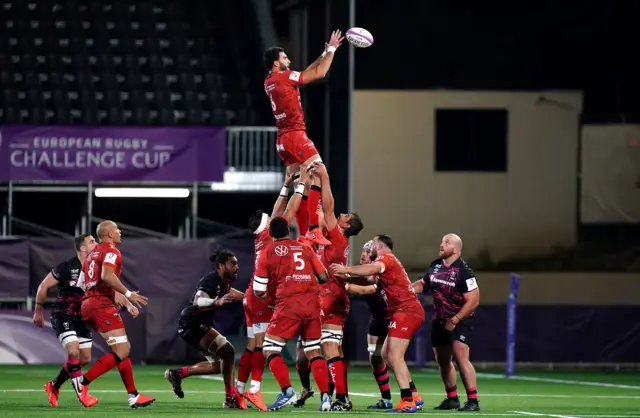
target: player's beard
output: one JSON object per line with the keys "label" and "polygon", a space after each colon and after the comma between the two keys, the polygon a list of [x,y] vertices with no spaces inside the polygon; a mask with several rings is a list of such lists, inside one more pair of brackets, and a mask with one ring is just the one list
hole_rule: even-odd
{"label": "player's beard", "polygon": [[284,64],[280,63],[279,64],[280,70],[283,71],[288,71],[289,69],[289,67]]}

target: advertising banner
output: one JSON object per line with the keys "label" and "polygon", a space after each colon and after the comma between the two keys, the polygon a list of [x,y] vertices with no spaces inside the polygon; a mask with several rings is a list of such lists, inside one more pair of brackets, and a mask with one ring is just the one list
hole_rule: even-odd
{"label": "advertising banner", "polygon": [[99,127],[75,126],[6,125],[0,127],[0,181],[48,180],[69,181],[158,181],[162,182],[181,181],[222,181],[225,170],[225,149],[226,133],[223,127],[125,127],[103,126]]}

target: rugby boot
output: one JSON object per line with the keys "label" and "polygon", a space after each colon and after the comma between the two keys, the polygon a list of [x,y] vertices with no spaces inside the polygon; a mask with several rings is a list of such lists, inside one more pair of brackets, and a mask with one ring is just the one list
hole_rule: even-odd
{"label": "rugby boot", "polygon": [[385,412],[390,413],[416,413],[417,409],[416,405],[414,401],[401,401],[392,409]]}
{"label": "rugby boot", "polygon": [[245,392],[244,396],[246,400],[253,404],[255,407],[262,411],[266,411],[267,409],[266,405],[264,401],[262,393],[260,391],[253,393],[249,392],[249,393]]}
{"label": "rugby boot", "polygon": [[301,392],[301,394],[294,406],[297,407],[302,407],[308,399],[314,396],[314,391],[303,388]]}
{"label": "rugby boot", "polygon": [[181,384],[182,379],[179,375],[177,369],[167,369],[164,374],[164,379],[168,381],[171,385],[174,393],[180,399],[184,398],[184,393],[182,389]]}
{"label": "rugby boot", "polygon": [[45,391],[48,395],[48,400],[50,404],[54,407],[58,407],[59,388],[54,387],[52,382],[50,381],[44,385],[44,389]]}
{"label": "rugby boot", "polygon": [[458,397],[457,396],[455,397],[445,398],[439,405],[433,408],[435,410],[456,410],[461,407],[460,406],[460,402]]}
{"label": "rugby boot", "polygon": [[320,229],[321,228],[316,228],[312,231],[308,231],[306,235],[307,238],[311,240],[314,244],[328,246],[332,245],[330,241],[325,238]]}
{"label": "rugby boot", "polygon": [[88,386],[83,385],[79,382],[82,380],[82,377],[79,377],[71,379],[71,383],[81,404],[87,408],[91,407],[98,403],[98,399],[88,394],[89,390]]}
{"label": "rugby boot", "polygon": [[280,393],[277,397],[273,404],[269,405],[267,408],[268,411],[273,411],[278,410],[288,405],[296,404],[297,398],[295,392],[290,386],[285,393]]}
{"label": "rugby boot", "polygon": [[391,409],[393,408],[393,404],[391,400],[384,399],[380,399],[376,404],[370,405],[366,408],[371,409],[379,409],[386,410]]}
{"label": "rugby boot", "polygon": [[348,406],[347,402],[343,402],[342,400],[338,399],[337,399],[332,403],[331,410],[332,411],[348,411]]}
{"label": "rugby boot", "polygon": [[128,399],[129,404],[132,409],[141,408],[146,407],[152,404],[155,400],[155,398],[149,397],[143,394],[139,393],[136,395],[129,394]]}
{"label": "rugby boot", "polygon": [[422,397],[419,392],[418,394],[417,391],[415,395],[413,395],[413,399],[416,404],[417,409],[420,410],[423,408],[424,402]]}
{"label": "rugby boot", "polygon": [[479,403],[477,399],[472,399],[467,402],[466,402],[463,407],[459,408],[458,411],[465,412],[480,412],[480,408]]}
{"label": "rugby boot", "polygon": [[324,394],[323,396],[322,394],[322,399],[320,407],[318,411],[324,412],[331,411],[332,409],[332,402],[331,398],[328,394]]}

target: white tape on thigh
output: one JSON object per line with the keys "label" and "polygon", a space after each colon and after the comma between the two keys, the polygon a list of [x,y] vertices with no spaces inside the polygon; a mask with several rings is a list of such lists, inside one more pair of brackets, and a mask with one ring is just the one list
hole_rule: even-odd
{"label": "white tape on thigh", "polygon": [[206,358],[206,360],[211,364],[215,363],[220,361],[220,358],[216,356],[212,356],[208,355],[204,357]]}
{"label": "white tape on thigh", "polygon": [[339,345],[342,345],[343,335],[343,331],[339,330],[322,329],[322,335],[321,342],[324,343],[335,343]]}
{"label": "white tape on thigh", "polygon": [[368,352],[373,355],[376,356],[381,356],[382,348],[382,346],[377,344],[368,344]]}
{"label": "white tape on thigh", "polygon": [[216,355],[217,351],[221,348],[228,343],[228,341],[223,335],[219,334],[212,342],[208,348],[208,352],[214,355]]}
{"label": "white tape on thigh", "polygon": [[254,334],[257,334],[266,333],[267,328],[269,324],[267,323],[255,323],[253,326],[253,330]]}
{"label": "white tape on thigh", "polygon": [[60,342],[63,347],[72,342],[76,342],[78,341],[78,337],[77,336],[76,331],[66,331],[68,332],[61,333],[58,337]]}
{"label": "white tape on thigh", "polygon": [[265,338],[265,341],[263,345],[263,352],[275,352],[280,353],[284,347],[285,347],[286,343],[280,342],[269,338]]}
{"label": "white tape on thigh", "polygon": [[110,337],[107,341],[107,345],[110,346],[117,344],[123,343],[127,343],[129,341],[128,340],[127,336],[119,336],[117,337]]}
{"label": "white tape on thigh", "polygon": [[247,329],[247,337],[250,338],[255,338],[255,335],[254,326],[248,326]]}
{"label": "white tape on thigh", "polygon": [[319,350],[321,347],[321,342],[320,338],[315,340],[307,341],[302,341],[302,345],[304,350],[304,352],[312,351],[313,350]]}
{"label": "white tape on thigh", "polygon": [[90,349],[92,346],[92,340],[87,338],[83,338],[81,337],[77,340],[79,340],[79,348],[82,349]]}

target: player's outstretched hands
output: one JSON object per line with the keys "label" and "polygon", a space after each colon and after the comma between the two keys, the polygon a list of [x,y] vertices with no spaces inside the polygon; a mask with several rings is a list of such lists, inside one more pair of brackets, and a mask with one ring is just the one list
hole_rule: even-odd
{"label": "player's outstretched hands", "polygon": [[309,170],[313,176],[317,176],[321,177],[326,176],[328,175],[326,167],[322,162],[317,161],[313,163],[310,166]]}
{"label": "player's outstretched hands", "polygon": [[126,308],[128,312],[134,319],[138,317],[139,313],[139,309],[132,304],[129,304]]}
{"label": "player's outstretched hands", "polygon": [[215,298],[214,305],[218,307],[220,307],[227,304],[233,303],[235,300],[234,296],[230,293],[228,293],[221,297],[219,297]]}
{"label": "player's outstretched hands", "polygon": [[328,48],[328,46],[332,46],[336,48],[336,49],[340,47],[344,39],[340,30],[336,30],[332,32],[330,39],[326,48]]}
{"label": "player's outstretched hands", "polygon": [[144,296],[140,295],[138,291],[134,291],[136,292],[132,292],[128,299],[131,302],[139,308],[148,304],[148,298]]}
{"label": "player's outstretched hands", "polygon": [[339,264],[331,264],[330,269],[335,275],[345,275],[347,272],[347,267]]}
{"label": "player's outstretched hands", "polygon": [[294,178],[295,172],[288,172],[286,173],[285,174],[285,180],[284,184],[286,187],[290,187],[292,185]]}

